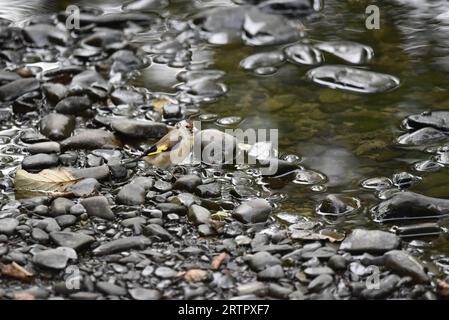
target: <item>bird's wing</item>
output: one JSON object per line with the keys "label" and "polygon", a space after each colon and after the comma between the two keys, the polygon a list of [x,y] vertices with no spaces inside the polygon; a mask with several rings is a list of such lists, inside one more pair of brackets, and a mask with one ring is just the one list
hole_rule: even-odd
{"label": "bird's wing", "polygon": [[171,131],[170,133],[166,135],[162,138],[154,145],[151,147],[145,152],[146,156],[150,156],[158,154],[166,151],[170,151],[174,146],[180,142],[181,138],[181,136],[172,133]]}

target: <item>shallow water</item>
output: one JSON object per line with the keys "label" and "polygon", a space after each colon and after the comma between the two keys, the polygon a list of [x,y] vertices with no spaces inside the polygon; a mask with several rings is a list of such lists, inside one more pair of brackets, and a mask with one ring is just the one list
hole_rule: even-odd
{"label": "shallow water", "polygon": [[[201,105],[201,113],[217,113],[220,117],[237,116],[242,117],[241,128],[274,128],[279,130],[279,150],[282,155],[294,154],[301,157],[301,163],[308,168],[324,173],[328,179],[322,191],[315,191],[309,187],[293,183],[288,179],[278,182],[276,191],[287,196],[279,209],[321,219],[314,210],[317,204],[327,193],[344,193],[361,199],[362,209],[353,214],[336,220],[325,220],[338,228],[358,226],[389,229],[393,224],[378,225],[372,221],[369,210],[378,201],[373,192],[361,188],[361,180],[382,176],[391,177],[396,172],[406,171],[423,177],[411,190],[430,196],[449,198],[448,178],[449,174],[446,167],[435,173],[422,174],[413,171],[413,162],[429,159],[429,153],[396,147],[393,140],[402,133],[400,124],[407,115],[429,110],[449,110],[449,82],[448,37],[449,18],[445,2],[429,4],[425,1],[404,2],[394,1],[378,4],[381,8],[381,29],[370,31],[365,28],[364,12],[369,1],[350,1],[326,0],[323,11],[302,21],[307,34],[306,38],[312,41],[349,40],[370,46],[374,51],[374,59],[364,66],[369,70],[390,74],[400,79],[401,85],[391,92],[368,94],[355,93],[322,87],[307,80],[305,74],[312,67],[284,64],[274,75],[258,76],[239,68],[239,61],[253,53],[267,51],[274,48],[237,45],[222,46],[199,44],[192,53],[194,63],[226,71],[224,81],[229,92],[215,102]],[[0,16],[19,23],[34,15],[61,11],[70,3],[93,6],[91,1],[27,1],[24,6],[22,1],[0,1]],[[178,83],[176,76],[182,69],[154,63],[143,72],[138,82],[152,91],[174,92],[173,86]],[[178,1],[161,11],[161,15],[184,20],[206,7],[220,5],[233,5],[230,1]],[[449,253],[449,238],[445,235],[422,239],[430,242],[430,249],[425,251],[424,255]],[[159,33],[153,30],[135,35],[135,41],[144,44],[158,39]],[[107,11],[118,11],[122,1],[94,1],[95,5]],[[342,64],[338,58],[326,55],[326,64]]]}

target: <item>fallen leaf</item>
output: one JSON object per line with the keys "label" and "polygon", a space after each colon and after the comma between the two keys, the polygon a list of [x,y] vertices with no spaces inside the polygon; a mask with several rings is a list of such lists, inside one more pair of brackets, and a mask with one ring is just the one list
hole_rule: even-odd
{"label": "fallen leaf", "polygon": [[81,179],[74,176],[68,171],[62,168],[58,168],[56,169],[46,169],[36,174],[30,173],[22,169],[17,170],[15,178],[15,184],[16,192],[31,192],[54,193],[64,192],[69,187]]}
{"label": "fallen leaf", "polygon": [[449,283],[448,283],[445,281],[437,279],[435,282],[436,282],[437,287],[437,291],[440,295],[445,297],[449,297]]}
{"label": "fallen leaf", "polygon": [[34,296],[28,293],[17,293],[14,295],[14,299],[17,300],[34,300],[35,298]]}
{"label": "fallen leaf", "polygon": [[199,282],[205,280],[208,276],[208,272],[204,270],[198,269],[193,269],[189,270],[183,274],[184,280],[191,283],[194,282]]}
{"label": "fallen leaf", "polygon": [[6,276],[24,281],[28,281],[32,279],[33,274],[29,272],[21,266],[15,262],[11,262],[13,263],[3,266],[1,270],[1,274]]}
{"label": "fallen leaf", "polygon": [[214,258],[214,259],[211,264],[211,269],[214,270],[218,270],[223,261],[229,257],[227,253],[223,252]]}

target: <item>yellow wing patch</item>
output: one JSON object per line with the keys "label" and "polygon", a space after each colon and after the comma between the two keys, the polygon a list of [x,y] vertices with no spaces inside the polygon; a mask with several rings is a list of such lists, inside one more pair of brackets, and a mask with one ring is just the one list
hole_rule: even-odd
{"label": "yellow wing patch", "polygon": [[147,154],[147,156],[150,156],[158,154],[168,150],[169,146],[169,144],[163,144],[159,146],[158,146],[156,150]]}

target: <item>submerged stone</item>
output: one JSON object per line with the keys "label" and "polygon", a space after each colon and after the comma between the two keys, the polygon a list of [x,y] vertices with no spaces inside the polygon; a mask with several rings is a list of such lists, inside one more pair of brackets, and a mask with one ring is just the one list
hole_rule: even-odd
{"label": "submerged stone", "polygon": [[372,209],[374,220],[380,222],[392,220],[411,219],[440,218],[449,215],[449,200],[445,199],[435,198],[426,196],[412,192],[398,192],[388,199],[383,201]]}
{"label": "submerged stone", "polygon": [[425,127],[413,132],[404,134],[397,138],[397,143],[404,145],[422,145],[434,143],[448,138],[446,133],[434,128],[429,127]]}
{"label": "submerged stone", "polygon": [[347,62],[354,64],[364,64],[370,61],[374,56],[374,52],[372,48],[368,46],[353,42],[349,41],[331,41],[327,42],[323,42],[316,45],[319,50],[330,53],[334,55]]}
{"label": "submerged stone", "polygon": [[327,65],[310,70],[307,75],[309,79],[316,83],[332,88],[334,88],[363,93],[373,93],[389,91],[397,87],[400,83],[399,79],[390,75],[380,73],[352,67],[337,65]]}
{"label": "submerged stone", "polygon": [[428,111],[421,113],[408,116],[405,120],[406,125],[414,129],[418,129],[426,127],[430,127],[438,130],[445,131],[449,131],[449,111]]}
{"label": "submerged stone", "polygon": [[289,62],[296,64],[303,65],[316,65],[321,64],[324,60],[322,53],[312,45],[304,44],[296,44],[285,48],[285,54]]}
{"label": "submerged stone", "polygon": [[246,11],[243,26],[243,30],[242,39],[246,44],[255,46],[268,45],[274,45],[287,43],[296,41],[299,38],[300,34],[290,21],[281,16],[267,14],[256,8],[252,8]]}

